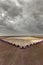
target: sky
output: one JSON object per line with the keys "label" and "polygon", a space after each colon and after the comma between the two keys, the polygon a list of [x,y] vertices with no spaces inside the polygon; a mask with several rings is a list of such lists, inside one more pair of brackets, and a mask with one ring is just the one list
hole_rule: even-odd
{"label": "sky", "polygon": [[[38,0],[33,1],[35,0],[25,0],[21,2],[24,2],[24,5],[20,4],[21,3],[17,1],[19,0],[14,0],[15,6],[14,4],[12,5],[11,3],[10,5],[7,3],[6,2],[2,3],[0,1],[0,36],[4,36],[2,35],[7,36],[5,35],[9,36],[13,36],[11,35],[16,36],[22,35],[20,36],[26,35],[24,36],[28,35],[26,36],[31,35],[43,35],[43,1],[41,0],[42,1]],[[2,9],[2,10],[1,11],[1,9]],[[12,1],[13,1],[13,0],[12,0]]]}

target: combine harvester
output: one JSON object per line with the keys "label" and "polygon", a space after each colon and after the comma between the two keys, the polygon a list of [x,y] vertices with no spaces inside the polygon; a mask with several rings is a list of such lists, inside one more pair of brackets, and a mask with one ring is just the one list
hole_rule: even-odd
{"label": "combine harvester", "polygon": [[40,38],[36,37],[0,37],[0,41],[2,41],[11,45],[16,46],[22,48],[26,48],[28,46],[39,43],[43,42],[43,38],[38,37]]}

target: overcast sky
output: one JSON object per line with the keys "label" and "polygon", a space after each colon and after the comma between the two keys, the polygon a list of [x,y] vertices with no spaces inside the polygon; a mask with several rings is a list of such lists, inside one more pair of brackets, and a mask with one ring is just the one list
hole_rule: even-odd
{"label": "overcast sky", "polygon": [[[0,2],[0,36],[2,35],[3,36],[3,35],[8,35],[8,36],[10,35],[11,36],[13,35],[13,36],[18,36],[18,35],[33,35],[36,34],[36,35],[38,34],[39,35],[40,34],[40,35],[43,34],[43,1],[42,0],[24,0],[23,2],[22,0],[19,3],[18,0],[14,0],[14,5],[13,2],[11,3],[6,1],[2,3],[2,2]],[[12,0],[13,1],[13,0]]]}

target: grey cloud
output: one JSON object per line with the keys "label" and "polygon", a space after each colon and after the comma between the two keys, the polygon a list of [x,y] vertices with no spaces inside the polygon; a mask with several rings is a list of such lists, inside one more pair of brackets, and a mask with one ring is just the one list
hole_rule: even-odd
{"label": "grey cloud", "polygon": [[[5,1],[4,3],[0,3],[0,8],[2,8],[3,11],[5,12],[6,12],[4,17],[2,16],[0,15],[0,17],[2,17],[2,19],[0,19],[0,36],[2,35],[6,35],[10,36],[8,35],[13,36],[11,35],[15,36],[22,35],[28,35],[26,36],[31,35],[37,34],[35,35],[41,35],[42,34],[43,36],[43,1],[41,0],[32,0],[32,2],[28,2],[22,1],[25,3],[21,6],[23,7],[17,7],[15,4],[11,6],[11,4],[9,5],[10,4],[5,4]],[[4,12],[1,12],[1,10],[0,11],[1,13],[0,14],[2,13]]]}

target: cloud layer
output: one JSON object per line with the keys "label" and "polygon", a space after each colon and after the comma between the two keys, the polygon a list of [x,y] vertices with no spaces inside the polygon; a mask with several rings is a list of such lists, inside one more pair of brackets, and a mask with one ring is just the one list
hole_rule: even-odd
{"label": "cloud layer", "polygon": [[[40,35],[43,34],[43,1],[42,0],[32,0],[30,2],[26,2],[25,0],[21,2],[17,2],[20,5],[20,3],[21,3],[21,6],[20,7],[19,6],[16,6],[16,4],[12,5],[13,3],[10,2],[4,2],[3,4],[2,2],[0,3],[0,37],[1,35],[8,35],[9,36],[9,35],[12,35],[15,36],[15,35],[34,35],[35,34],[37,35],[37,34],[39,35],[40,34]],[[4,13],[4,18],[2,15]],[[22,3],[23,2],[23,4]],[[28,1],[28,0],[27,1]],[[16,1],[15,1],[16,2]]]}

